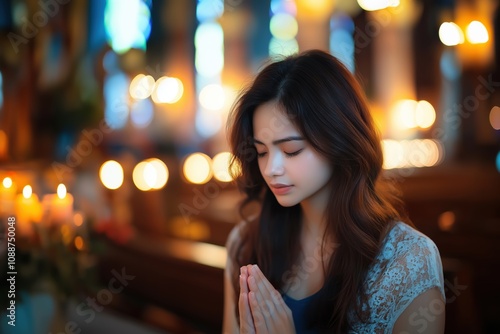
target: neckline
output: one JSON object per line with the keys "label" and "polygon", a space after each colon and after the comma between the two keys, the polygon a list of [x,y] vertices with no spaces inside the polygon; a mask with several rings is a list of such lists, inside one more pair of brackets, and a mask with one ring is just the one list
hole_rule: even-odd
{"label": "neckline", "polygon": [[292,297],[285,293],[283,295],[286,299],[294,303],[302,303],[312,299],[319,295],[322,288],[310,295],[300,299],[296,299]]}

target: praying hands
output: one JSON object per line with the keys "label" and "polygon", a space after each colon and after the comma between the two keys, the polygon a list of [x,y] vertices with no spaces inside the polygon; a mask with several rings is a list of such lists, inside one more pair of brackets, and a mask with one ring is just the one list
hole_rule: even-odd
{"label": "praying hands", "polygon": [[295,330],[291,311],[287,306],[279,292],[270,283],[257,265],[248,265],[240,268],[240,288],[239,303],[240,325],[240,333],[249,334],[270,334],[295,333]]}

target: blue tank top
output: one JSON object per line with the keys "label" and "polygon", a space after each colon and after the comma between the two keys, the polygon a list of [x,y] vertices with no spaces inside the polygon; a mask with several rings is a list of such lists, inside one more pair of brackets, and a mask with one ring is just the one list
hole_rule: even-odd
{"label": "blue tank top", "polygon": [[[368,271],[364,285],[368,297],[366,302],[362,304],[361,311],[364,318],[369,319],[365,323],[357,321],[351,312],[352,333],[392,333],[392,329],[397,319],[409,304],[418,296],[429,289],[437,287],[445,300],[443,272],[439,251],[432,240],[407,224],[401,222],[396,224],[387,235],[384,240],[380,251],[374,262]],[[296,300],[284,294],[283,298],[292,313],[297,334],[317,333],[316,331],[308,329],[304,318],[307,310],[311,303],[320,296],[319,292],[300,300]]]}

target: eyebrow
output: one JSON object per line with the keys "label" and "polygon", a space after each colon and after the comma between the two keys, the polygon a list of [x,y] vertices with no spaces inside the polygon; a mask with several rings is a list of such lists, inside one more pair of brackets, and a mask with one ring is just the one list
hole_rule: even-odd
{"label": "eyebrow", "polygon": [[[277,145],[285,142],[294,141],[303,141],[304,139],[303,137],[297,136],[289,136],[291,137],[286,137],[281,139],[275,140],[271,143],[274,145]],[[264,143],[254,138],[253,140],[255,144],[265,145]]]}

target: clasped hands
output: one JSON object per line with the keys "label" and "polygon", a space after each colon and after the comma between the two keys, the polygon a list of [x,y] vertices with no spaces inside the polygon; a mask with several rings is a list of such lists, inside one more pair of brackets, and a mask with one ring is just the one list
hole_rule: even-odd
{"label": "clasped hands", "polygon": [[285,303],[281,295],[272,285],[267,279],[257,265],[248,265],[240,268],[240,276],[239,280],[240,286],[239,303],[240,329],[240,333],[247,334],[294,334],[295,330],[291,311]]}

